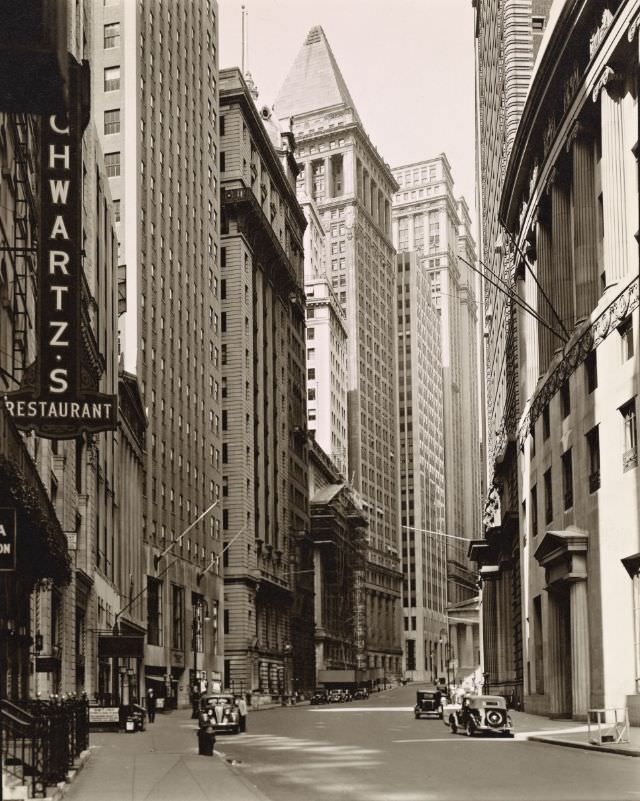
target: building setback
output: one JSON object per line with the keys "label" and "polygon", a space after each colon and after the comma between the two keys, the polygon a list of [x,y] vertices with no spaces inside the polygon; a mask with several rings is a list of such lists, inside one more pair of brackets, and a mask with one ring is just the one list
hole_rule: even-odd
{"label": "building setback", "polygon": [[222,273],[222,392],[225,614],[224,622],[225,640],[224,684],[233,690],[273,696],[311,687],[314,679],[314,662],[312,578],[303,571],[312,569],[309,535],[306,431],[303,262],[303,233],[307,222],[294,194],[297,169],[294,153],[295,142],[289,130],[281,135],[267,108],[258,111],[254,99],[258,94],[235,68],[220,73],[221,186],[223,215],[221,245]]}
{"label": "building setback", "polygon": [[[144,508],[141,526],[145,549],[146,591],[142,597],[146,622],[145,678],[169,706],[187,704],[196,676],[201,681],[222,679],[222,639],[216,625],[222,601],[222,583],[217,566],[221,548],[221,400],[219,258],[217,3],[213,0],[185,4],[132,3],[125,1],[94,5],[94,53],[93,86],[98,124],[118,222],[119,258],[126,281],[126,312],[121,330],[125,370],[139,378],[144,407],[149,419],[144,468]],[[180,534],[217,501],[218,505],[181,539]]]}
{"label": "building setback", "polygon": [[525,710],[554,716],[586,719],[589,709],[627,707],[631,724],[640,724],[639,666],[640,528],[638,433],[639,340],[638,229],[638,71],[640,3],[631,0],[610,4],[556,3],[540,51],[506,171],[499,211],[509,233],[507,246],[514,268],[518,293],[544,321],[517,310],[520,408],[508,410],[517,421],[518,518],[520,552]]}
{"label": "building setback", "polygon": [[[348,338],[347,392],[348,480],[360,495],[369,521],[369,542],[366,571],[366,607],[367,611],[366,656],[358,667],[372,670],[377,676],[401,674],[401,632],[397,455],[397,413],[395,401],[395,277],[394,252],[391,240],[391,194],[397,188],[391,172],[369,140],[324,33],[321,27],[312,28],[277,96],[275,106],[277,117],[288,125],[291,120],[298,147],[298,158],[303,168],[298,179],[298,198],[310,198],[316,203],[326,235],[325,269],[345,313]],[[314,344],[307,340],[307,354]]]}

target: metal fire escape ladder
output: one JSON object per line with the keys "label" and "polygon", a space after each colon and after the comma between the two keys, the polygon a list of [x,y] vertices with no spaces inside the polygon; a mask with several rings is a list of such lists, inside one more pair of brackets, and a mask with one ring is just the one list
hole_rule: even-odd
{"label": "metal fire escape ladder", "polygon": [[28,332],[32,325],[28,305],[28,283],[33,274],[36,231],[34,221],[30,216],[31,194],[29,154],[29,117],[25,114],[16,114],[15,119],[14,186],[15,198],[13,210],[13,258],[14,270],[12,360],[12,373],[15,380],[19,383],[24,372],[27,355],[27,340]]}

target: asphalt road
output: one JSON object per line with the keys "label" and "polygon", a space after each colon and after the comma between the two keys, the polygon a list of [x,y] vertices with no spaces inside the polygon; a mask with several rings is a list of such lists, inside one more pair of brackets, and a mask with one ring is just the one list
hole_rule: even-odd
{"label": "asphalt road", "polygon": [[238,736],[219,736],[215,747],[253,784],[272,801],[480,801],[539,801],[611,801],[640,799],[640,759],[525,741],[517,736],[531,729],[532,719],[514,715],[516,739],[489,739],[452,735],[440,720],[414,719],[411,709],[415,696],[415,687],[408,686],[376,695],[367,700],[338,705],[276,709],[250,714],[248,733]]}

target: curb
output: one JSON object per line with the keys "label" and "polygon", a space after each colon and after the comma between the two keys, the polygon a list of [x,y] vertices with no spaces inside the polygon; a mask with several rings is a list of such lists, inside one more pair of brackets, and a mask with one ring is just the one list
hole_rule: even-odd
{"label": "curb", "polygon": [[66,780],[57,784],[55,789],[51,794],[46,797],[45,801],[61,801],[66,794],[77,777],[91,756],[91,751],[88,749],[80,753],[79,761],[67,774]]}
{"label": "curb", "polygon": [[636,748],[628,748],[615,746],[597,745],[585,742],[573,740],[565,740],[557,738],[542,736],[530,736],[526,740],[547,744],[600,752],[633,757],[640,757],[640,749]]}
{"label": "curb", "polygon": [[214,754],[245,788],[251,792],[255,801],[272,801],[255,785],[250,781],[242,771],[231,763],[223,752],[219,752],[214,749]]}

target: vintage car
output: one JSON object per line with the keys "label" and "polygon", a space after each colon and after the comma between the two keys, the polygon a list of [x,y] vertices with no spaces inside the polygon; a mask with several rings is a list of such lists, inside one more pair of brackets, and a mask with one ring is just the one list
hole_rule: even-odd
{"label": "vintage car", "polygon": [[312,694],[310,701],[310,705],[318,705],[325,704],[329,703],[327,690],[319,689]]}
{"label": "vintage car", "polygon": [[435,717],[442,720],[442,706],[443,698],[442,693],[438,690],[420,690],[416,692],[416,703],[414,707],[414,715],[417,720],[423,716],[430,717]]}
{"label": "vintage car", "polygon": [[328,692],[327,698],[329,703],[341,703],[344,699],[343,691],[339,689],[333,689]]}
{"label": "vintage car", "polygon": [[239,733],[241,726],[239,709],[233,694],[222,694],[208,695],[201,697],[199,705],[199,723],[200,729],[212,730],[214,732],[224,732]]}
{"label": "vintage car", "polygon": [[356,688],[353,693],[353,700],[364,700],[368,699],[369,695],[367,688]]}
{"label": "vintage car", "polygon": [[464,732],[469,736],[477,734],[488,734],[506,737],[512,737],[512,723],[507,711],[506,700],[500,696],[488,696],[465,695],[459,709],[449,709],[448,723],[453,733]]}

